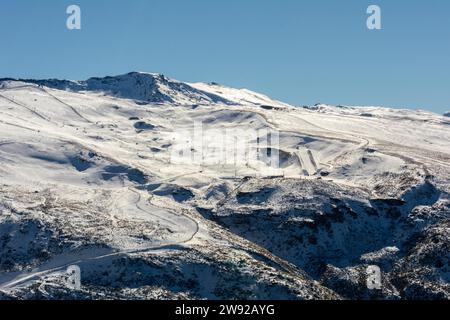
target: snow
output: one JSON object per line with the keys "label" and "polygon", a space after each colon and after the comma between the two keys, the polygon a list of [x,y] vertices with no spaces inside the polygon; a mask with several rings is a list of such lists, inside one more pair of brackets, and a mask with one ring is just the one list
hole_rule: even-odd
{"label": "snow", "polygon": [[[445,211],[446,199],[438,196],[449,192],[448,181],[450,170],[450,127],[444,118],[431,112],[368,107],[316,105],[312,107],[295,107],[245,89],[236,89],[213,83],[184,83],[158,74],[134,72],[124,75],[78,81],[54,80],[0,80],[0,231],[12,239],[9,246],[39,250],[39,245],[46,248],[46,255],[40,258],[30,257],[24,252],[13,266],[0,259],[0,289],[11,292],[51,274],[77,261],[96,274],[95,264],[124,256],[146,259],[169,259],[182,248],[199,255],[192,258],[182,253],[173,260],[182,265],[194,259],[202,272],[220,282],[210,264],[202,262],[207,257],[216,261],[244,261],[239,273],[251,285],[278,277],[279,291],[291,289],[292,276],[300,282],[295,297],[317,296],[330,298],[334,293],[309,279],[301,269],[312,275],[317,271],[308,259],[320,252],[338,267],[357,259],[375,261],[395,258],[403,236],[414,231],[398,229],[399,237],[390,235],[392,221],[387,217],[376,219],[364,210],[386,210],[375,199],[403,199],[408,203],[402,214],[408,216],[411,210],[437,212]],[[264,129],[279,132],[279,145],[270,151],[280,154],[280,168],[275,169],[259,158],[255,161],[237,161],[235,153],[237,141],[265,141]],[[191,161],[173,156],[176,143],[192,141]],[[200,285],[197,297],[218,298],[209,284]],[[268,265],[242,252],[256,252],[271,261],[271,276],[263,271]],[[329,250],[298,246],[293,239],[307,239]],[[349,218],[344,225],[335,215],[335,211],[354,212],[359,218]],[[190,132],[200,122],[205,136],[200,139]],[[312,208],[323,211],[333,219],[331,225]],[[26,230],[28,237],[16,238],[19,226]],[[330,205],[328,200],[334,196],[344,202]],[[223,132],[233,132],[234,136],[223,139]],[[333,255],[332,250],[344,255],[342,259]],[[285,230],[281,234],[270,232],[278,228]],[[429,204],[425,199],[444,199]],[[312,235],[308,228],[321,230]],[[360,240],[368,231],[371,238]],[[293,297],[283,292],[282,297]]]}
{"label": "snow", "polygon": [[190,83],[191,86],[205,92],[208,92],[218,96],[222,97],[227,100],[234,102],[237,106],[238,104],[247,105],[253,105],[281,107],[289,107],[289,105],[272,99],[267,96],[251,91],[247,89],[238,89],[232,88],[222,85],[215,83]]}

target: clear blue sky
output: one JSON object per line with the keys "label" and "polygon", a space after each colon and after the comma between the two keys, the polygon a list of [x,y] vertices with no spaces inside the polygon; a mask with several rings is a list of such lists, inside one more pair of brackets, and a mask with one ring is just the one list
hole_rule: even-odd
{"label": "clear blue sky", "polygon": [[[294,104],[312,104],[319,102],[334,104],[377,105],[428,109],[440,113],[450,109],[450,1],[446,0],[230,0],[82,0],[74,1],[54,0],[0,0],[0,77],[58,78],[83,79],[93,76],[113,75],[134,71],[159,72],[183,81],[214,81],[237,87],[245,87]],[[366,27],[366,10],[369,4],[378,4],[382,9],[383,31],[369,31]],[[66,29],[66,6],[77,3],[82,8],[82,31],[70,31]]]}

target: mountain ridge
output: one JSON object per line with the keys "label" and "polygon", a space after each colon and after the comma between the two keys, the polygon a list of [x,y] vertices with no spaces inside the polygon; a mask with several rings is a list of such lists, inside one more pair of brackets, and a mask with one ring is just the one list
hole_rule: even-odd
{"label": "mountain ridge", "polygon": [[269,103],[274,103],[278,106],[289,106],[289,105],[272,99],[262,94],[246,89],[238,89],[222,85],[215,82],[202,83],[204,82],[194,83],[184,82],[167,77],[163,74],[159,73],[138,72],[134,71],[122,75],[99,77],[92,77],[85,80],[43,79],[0,78],[0,83],[3,83],[4,89],[8,87],[8,82],[15,82],[32,84],[59,90],[77,92],[95,92],[102,93],[120,98],[128,99],[150,103],[159,103],[178,104],[182,105],[191,104],[207,105],[208,104],[241,105],[247,104],[256,105],[263,105]]}
{"label": "mountain ridge", "polygon": [[[180,104],[193,103],[197,103],[201,104],[208,103],[215,103],[232,104],[232,102],[215,95],[194,88],[185,83],[167,78],[163,74],[136,72],[131,72],[126,74],[116,76],[96,77],[92,77],[86,80],[76,81],[70,80],[48,79],[41,80],[27,79],[13,79],[16,81],[34,84],[60,90],[78,92],[83,91],[100,92],[121,98],[143,101],[150,103],[176,103]],[[11,79],[0,79],[0,82]]]}
{"label": "mountain ridge", "polygon": [[[287,108],[301,107],[273,99],[263,94],[243,88],[234,88],[214,82],[185,82],[170,78],[161,73],[156,73],[133,71],[122,75],[98,77],[91,77],[86,80],[48,79],[0,78],[0,87],[8,88],[7,82],[11,82],[32,84],[65,91],[82,92],[93,92],[149,103],[189,105],[205,105],[212,104],[235,105],[250,105]],[[363,116],[369,117],[373,115],[369,112],[380,109],[400,114],[409,113],[421,116],[431,115],[445,117],[450,117],[450,111],[440,114],[430,111],[405,108],[395,108],[388,106],[333,105],[321,103],[309,106],[301,106],[305,109],[317,112],[334,112],[338,111],[344,113],[358,112]]]}

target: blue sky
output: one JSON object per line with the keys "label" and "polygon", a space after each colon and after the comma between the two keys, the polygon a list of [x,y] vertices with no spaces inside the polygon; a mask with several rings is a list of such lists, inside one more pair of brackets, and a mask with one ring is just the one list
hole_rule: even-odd
{"label": "blue sky", "polygon": [[[450,110],[450,1],[446,0],[344,0],[127,0],[82,0],[76,1],[54,0],[2,0],[0,4],[0,77],[53,78],[83,79],[93,76],[112,75],[135,71],[161,72],[170,77],[185,81],[214,81],[236,87],[245,87],[291,103],[300,105],[320,102],[333,104],[378,105],[427,109],[440,113]],[[66,29],[66,6],[77,3],[82,9],[82,31],[70,31]],[[366,9],[371,3],[381,6],[383,30],[370,32],[366,27]]]}

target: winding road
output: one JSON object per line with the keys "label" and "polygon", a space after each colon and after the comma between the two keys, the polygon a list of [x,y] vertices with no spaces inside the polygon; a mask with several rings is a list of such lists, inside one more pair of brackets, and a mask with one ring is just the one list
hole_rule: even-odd
{"label": "winding road", "polygon": [[[185,214],[173,212],[165,208],[159,208],[152,204],[143,201],[140,193],[131,188],[127,188],[138,196],[134,204],[135,208],[147,214],[152,217],[151,221],[153,222],[155,217],[160,221],[164,219],[166,223],[172,224],[172,227],[184,228],[183,232],[178,232],[177,235],[182,234],[186,236],[176,241],[169,240],[159,243],[139,248],[118,250],[108,250],[96,248],[87,249],[77,252],[70,252],[54,257],[39,267],[30,272],[21,273],[3,274],[0,277],[0,290],[5,291],[34,280],[50,275],[50,274],[63,271],[71,265],[78,265],[122,255],[128,255],[142,253],[148,253],[156,251],[177,249],[193,240],[199,231],[199,225],[197,221]],[[159,210],[165,211],[168,215],[163,217],[155,213]],[[175,222],[181,218],[185,220],[185,223]],[[175,217],[170,221],[170,216]]]}

